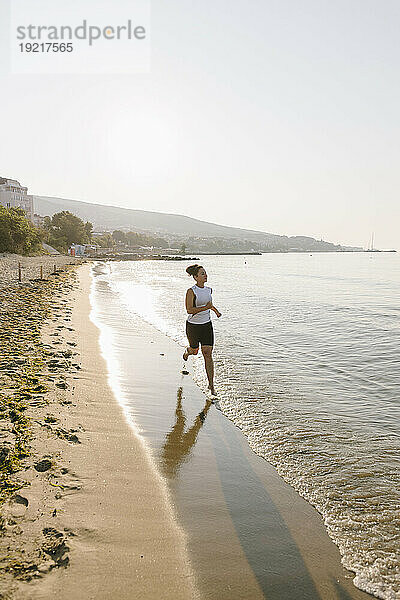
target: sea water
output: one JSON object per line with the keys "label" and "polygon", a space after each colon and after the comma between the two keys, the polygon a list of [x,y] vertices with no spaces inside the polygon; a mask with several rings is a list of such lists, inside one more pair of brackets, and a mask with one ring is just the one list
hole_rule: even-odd
{"label": "sea water", "polygon": [[[391,600],[400,596],[400,256],[387,253],[339,253],[305,254],[267,254],[260,256],[203,256],[200,262],[207,270],[214,303],[222,313],[221,319],[214,318],[216,385],[222,411],[242,429],[254,451],[274,465],[281,476],[321,513],[328,533],[339,548],[344,566],[355,572],[354,585],[380,598]],[[194,283],[185,273],[186,261],[127,261],[95,264],[93,295],[96,302],[96,286],[105,282],[125,309],[141,317],[183,347],[186,342],[184,300],[186,289]],[[194,376],[199,386],[207,390],[202,358],[191,359],[194,363]]]}

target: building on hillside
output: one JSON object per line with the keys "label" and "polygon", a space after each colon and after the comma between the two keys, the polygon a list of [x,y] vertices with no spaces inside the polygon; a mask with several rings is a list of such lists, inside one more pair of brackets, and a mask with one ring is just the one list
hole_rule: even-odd
{"label": "building on hillside", "polygon": [[16,180],[0,177],[0,205],[1,205],[7,208],[18,207],[22,208],[25,212],[28,219],[33,223],[34,221],[33,217],[34,213],[33,208],[33,196],[27,194],[27,187],[24,187]]}
{"label": "building on hillside", "polygon": [[33,224],[37,227],[43,227],[44,223],[45,217],[38,214],[34,213],[33,218]]}

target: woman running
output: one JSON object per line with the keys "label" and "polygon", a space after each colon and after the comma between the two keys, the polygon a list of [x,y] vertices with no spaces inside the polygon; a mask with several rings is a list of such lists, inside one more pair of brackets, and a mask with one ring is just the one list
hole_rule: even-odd
{"label": "woman running", "polygon": [[212,354],[214,340],[214,336],[210,313],[211,309],[219,318],[222,314],[213,306],[212,299],[212,288],[205,286],[207,274],[204,268],[200,265],[195,264],[188,267],[185,271],[196,280],[196,284],[187,290],[185,303],[188,316],[186,323],[186,332],[189,344],[183,355],[183,359],[186,361],[189,355],[197,355],[200,343],[205,363],[205,367],[211,394],[215,396],[214,381],[214,368]]}

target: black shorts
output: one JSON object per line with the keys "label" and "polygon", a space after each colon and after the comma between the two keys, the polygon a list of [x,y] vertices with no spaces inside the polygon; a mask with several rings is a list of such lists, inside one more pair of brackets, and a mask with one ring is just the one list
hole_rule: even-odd
{"label": "black shorts", "polygon": [[199,342],[203,347],[203,345],[212,346],[214,345],[214,334],[212,325],[212,321],[202,324],[194,324],[186,321],[186,332],[190,347],[196,350],[199,346]]}

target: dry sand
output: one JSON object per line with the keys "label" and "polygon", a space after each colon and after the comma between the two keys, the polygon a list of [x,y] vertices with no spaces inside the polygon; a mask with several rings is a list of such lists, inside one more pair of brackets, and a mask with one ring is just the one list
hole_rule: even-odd
{"label": "dry sand", "polygon": [[87,260],[77,257],[73,257],[66,255],[43,255],[32,257],[28,257],[10,253],[0,253],[0,287],[18,282],[19,272],[19,263],[21,266],[21,278],[22,282],[26,282],[31,279],[35,279],[40,277],[42,266],[42,273],[44,278],[54,271],[54,268],[59,269],[72,264],[79,265],[81,262]]}
{"label": "dry sand", "polygon": [[[20,581],[42,576],[50,570],[66,563],[65,536],[53,527],[56,495],[60,490],[54,480],[60,473],[57,463],[57,453],[64,443],[76,443],[76,433],[63,428],[54,414],[63,406],[68,407],[66,374],[78,368],[74,366],[74,342],[61,342],[60,329],[68,331],[69,311],[67,297],[74,286],[74,271],[58,271],[46,281],[27,281],[21,284],[6,280],[9,272],[9,258],[2,258],[0,288],[0,388],[1,424],[0,428],[1,474],[0,490],[1,506],[0,564],[1,568],[0,595],[5,598],[12,597]],[[40,336],[45,322],[51,323],[51,343],[45,344]]]}

